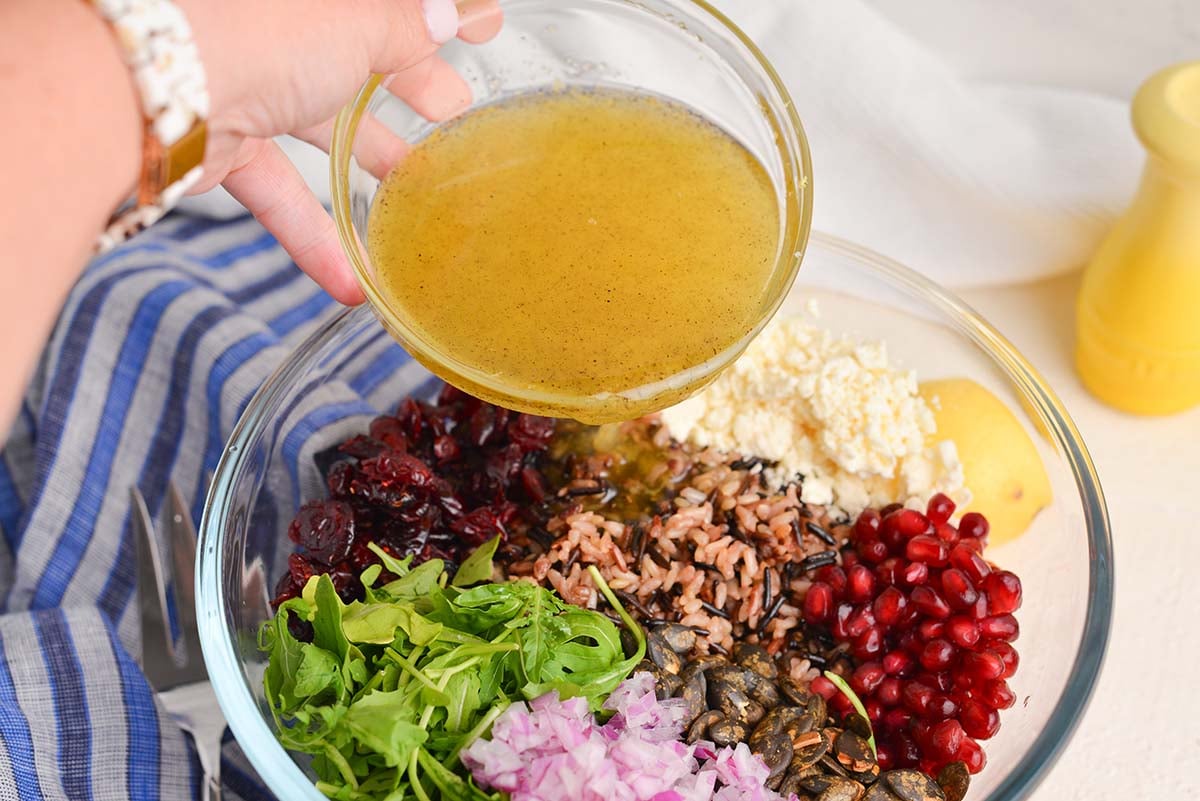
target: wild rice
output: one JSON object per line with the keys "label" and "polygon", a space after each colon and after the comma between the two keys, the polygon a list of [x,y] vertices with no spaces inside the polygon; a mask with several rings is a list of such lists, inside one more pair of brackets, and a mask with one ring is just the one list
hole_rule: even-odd
{"label": "wild rice", "polygon": [[[549,583],[568,601],[595,608],[600,599],[585,568],[593,564],[638,618],[676,621],[699,632],[698,651],[727,652],[737,640],[759,642],[775,654],[792,654],[796,648],[788,633],[800,633],[803,598],[811,582],[805,571],[841,561],[837,546],[846,541],[850,527],[832,522],[824,509],[800,502],[798,482],[773,490],[764,483],[762,459],[695,449],[665,439],[662,428],[649,419],[624,425],[622,433],[658,450],[653,460],[639,458],[636,479],[614,479],[616,457],[599,452],[572,455],[568,486],[581,489],[600,486],[613,491],[601,498],[572,493],[571,505],[544,525],[554,541],[546,546],[543,537],[513,539],[525,555],[507,566],[508,575]],[[788,656],[783,663],[798,678],[806,678],[813,666],[810,659]],[[666,499],[666,513],[653,514]]]}

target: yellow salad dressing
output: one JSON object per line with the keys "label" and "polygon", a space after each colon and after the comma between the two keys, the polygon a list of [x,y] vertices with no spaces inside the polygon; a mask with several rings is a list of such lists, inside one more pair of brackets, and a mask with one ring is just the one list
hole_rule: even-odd
{"label": "yellow salad dressing", "polygon": [[[683,106],[651,96],[608,90],[572,90],[530,94],[475,110],[421,142],[381,184],[369,216],[368,245],[378,287],[388,307],[441,357],[428,365],[459,386],[486,397],[491,394],[450,365],[456,362],[519,390],[521,396],[592,397],[591,422],[628,418],[682,398],[698,387],[682,379],[666,394],[654,389],[736,346],[757,323],[777,260],[779,217],[775,189],[761,164],[738,141]],[[562,408],[531,402],[525,409],[550,414]]]}

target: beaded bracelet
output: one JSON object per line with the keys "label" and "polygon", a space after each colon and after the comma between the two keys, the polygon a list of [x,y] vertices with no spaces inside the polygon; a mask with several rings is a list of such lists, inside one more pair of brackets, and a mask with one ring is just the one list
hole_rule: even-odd
{"label": "beaded bracelet", "polygon": [[207,137],[206,121],[211,107],[206,78],[189,25],[181,9],[169,0],[87,0],[112,27],[125,61],[132,72],[142,105],[144,140],[141,174],[135,201],[118,211],[96,245],[101,253],[122,242],[162,218],[201,177]]}

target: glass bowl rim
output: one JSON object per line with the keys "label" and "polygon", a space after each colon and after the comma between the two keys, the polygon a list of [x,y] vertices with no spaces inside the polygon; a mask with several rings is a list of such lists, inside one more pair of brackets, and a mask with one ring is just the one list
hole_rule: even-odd
{"label": "glass bowl rim", "polygon": [[[795,209],[786,201],[781,211],[783,221],[782,234],[772,281],[781,281],[782,290],[763,304],[760,314],[750,332],[708,362],[714,374],[732,363],[775,315],[784,302],[800,268],[812,231],[813,184],[811,155],[807,135],[787,87],[775,68],[754,41],[723,13],[704,0],[662,0],[698,9],[747,51],[750,63],[778,95],[779,107],[770,102],[775,132],[774,150],[783,157],[785,197],[795,194]],[[485,371],[438,350],[426,340],[400,315],[394,312],[370,276],[369,260],[354,226],[350,188],[350,161],[360,119],[384,77],[376,74],[365,82],[353,100],[336,115],[330,147],[330,181],[332,210],[339,241],[371,309],[390,331],[397,332],[405,348],[424,366],[444,365],[455,375],[494,396],[536,403],[540,408],[584,410],[589,404],[588,399],[544,391],[513,393],[512,389]],[[538,5],[538,0],[512,0],[512,3]],[[624,1],[640,8],[634,0]]]}
{"label": "glass bowl rim", "polygon": [[[1089,553],[1088,597],[1084,625],[1069,678],[1042,731],[1017,764],[1012,767],[986,801],[1017,801],[1028,796],[1057,760],[1081,720],[1094,691],[1107,648],[1112,620],[1114,577],[1111,530],[1106,504],[1094,463],[1065,407],[1035,369],[1002,335],[967,304],[923,276],[874,251],[831,235],[813,232],[812,240],[836,254],[851,258],[870,273],[917,294],[957,324],[957,328],[994,359],[1036,413],[1073,474],[1083,508]],[[232,432],[211,482],[200,527],[195,578],[197,589],[196,611],[203,653],[212,688],[233,732],[251,763],[272,792],[290,798],[306,797],[318,801],[324,797],[284,750],[259,709],[259,703],[243,678],[236,646],[225,623],[229,611],[222,590],[222,562],[233,481],[245,468],[251,446],[269,420],[271,411],[311,363],[332,334],[345,327],[359,309],[346,309],[309,336],[261,385]]]}

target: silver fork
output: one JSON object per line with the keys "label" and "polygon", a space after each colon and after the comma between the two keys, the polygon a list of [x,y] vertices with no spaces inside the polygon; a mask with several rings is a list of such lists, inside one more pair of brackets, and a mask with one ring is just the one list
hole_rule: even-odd
{"label": "silver fork", "polygon": [[[170,552],[170,566],[160,550],[153,523],[145,499],[136,487],[131,489],[134,533],[137,545],[138,598],[141,615],[142,669],[165,707],[180,727],[193,736],[204,772],[201,793],[201,801],[220,801],[222,795],[220,777],[220,754],[225,724],[209,683],[201,651],[194,604],[194,566],[196,551],[196,533],[187,507],[177,487],[171,483],[167,496],[168,514],[165,543]],[[173,600],[179,636],[171,634],[168,596]],[[265,583],[261,592],[265,604]]]}

